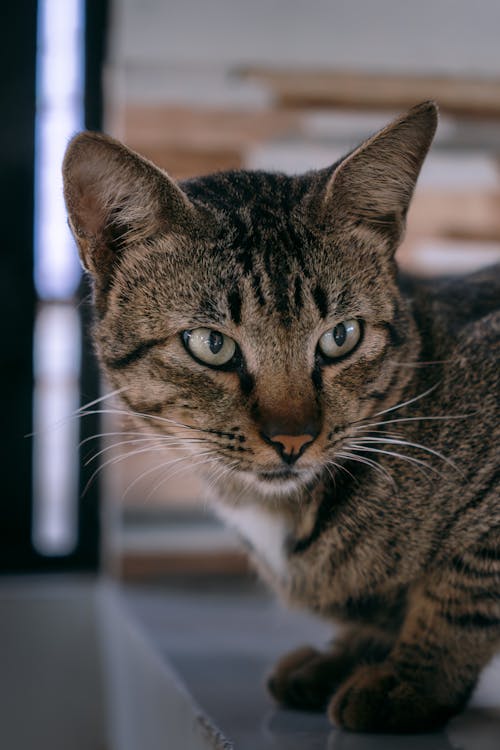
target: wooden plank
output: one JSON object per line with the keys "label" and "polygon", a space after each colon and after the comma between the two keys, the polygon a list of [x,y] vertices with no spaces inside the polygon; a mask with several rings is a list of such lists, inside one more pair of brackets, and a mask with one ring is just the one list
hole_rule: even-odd
{"label": "wooden plank", "polygon": [[157,105],[143,105],[130,102],[124,108],[119,119],[120,128],[128,137],[166,146],[182,144],[190,144],[195,147],[235,150],[274,138],[286,136],[290,132],[295,133],[300,130],[300,115],[289,112],[279,112],[271,109],[251,110],[238,110],[222,108],[204,108]]}
{"label": "wooden plank", "polygon": [[231,110],[219,108],[191,108],[176,106],[129,104],[122,109],[116,120],[119,125],[116,135],[133,148],[167,171],[177,180],[215,171],[240,168],[244,166],[246,152],[257,144],[274,139],[301,132],[300,114],[270,110]]}
{"label": "wooden plank", "polygon": [[171,145],[163,147],[131,138],[126,138],[126,142],[132,148],[166,171],[173,179],[180,180],[214,172],[241,168],[244,166],[243,153],[234,150],[194,147],[176,147]]}
{"label": "wooden plank", "polygon": [[355,109],[383,109],[398,110],[407,108],[425,99],[435,99],[443,112],[470,117],[500,118],[500,78],[425,76],[394,74],[377,74],[352,71],[344,71],[289,69],[247,68],[240,71],[241,76],[255,80],[269,88],[273,94],[278,105],[283,108],[301,109],[341,107]]}
{"label": "wooden plank", "polygon": [[126,553],[112,560],[108,568],[112,575],[123,580],[131,581],[150,580],[173,575],[201,575],[205,576],[222,575],[226,576],[239,575],[250,575],[251,567],[246,555],[243,551],[220,549],[222,550],[197,554],[188,551],[182,552]]}

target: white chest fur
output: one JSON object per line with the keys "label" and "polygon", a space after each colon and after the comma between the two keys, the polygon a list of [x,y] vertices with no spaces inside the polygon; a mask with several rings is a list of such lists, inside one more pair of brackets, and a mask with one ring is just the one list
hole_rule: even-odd
{"label": "white chest fur", "polygon": [[269,512],[265,509],[253,504],[233,507],[217,504],[217,513],[227,524],[235,529],[252,547],[257,557],[267,565],[281,579],[286,578],[287,562],[285,551],[285,541],[288,531],[288,526],[285,519],[278,515]]}

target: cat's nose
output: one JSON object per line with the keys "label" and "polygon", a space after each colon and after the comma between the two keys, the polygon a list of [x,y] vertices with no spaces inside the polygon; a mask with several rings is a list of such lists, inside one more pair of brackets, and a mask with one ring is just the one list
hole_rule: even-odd
{"label": "cat's nose", "polygon": [[273,446],[285,463],[292,465],[303,453],[306,449],[315,439],[317,434],[307,432],[299,435],[283,434],[275,434],[269,435],[261,433],[266,442]]}

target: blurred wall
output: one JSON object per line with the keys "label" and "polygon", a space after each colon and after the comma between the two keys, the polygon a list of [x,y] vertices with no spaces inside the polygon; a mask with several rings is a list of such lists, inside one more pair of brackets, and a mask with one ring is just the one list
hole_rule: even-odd
{"label": "blurred wall", "polygon": [[496,0],[423,0],[411,3],[398,0],[231,0],[169,0],[165,2],[158,0],[114,0],[114,22],[116,29],[111,56],[137,63],[146,60],[153,63],[195,65],[200,63],[225,65],[242,64],[324,65],[352,68],[475,75],[500,74],[499,34],[500,26],[500,3]]}

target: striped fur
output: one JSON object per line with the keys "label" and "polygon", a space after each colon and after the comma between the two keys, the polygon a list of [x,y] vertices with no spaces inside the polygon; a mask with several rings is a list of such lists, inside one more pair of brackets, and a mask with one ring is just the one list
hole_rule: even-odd
{"label": "striped fur", "polygon": [[[464,707],[479,674],[500,643],[500,509],[498,473],[498,408],[499,268],[488,269],[465,279],[426,282],[399,278],[394,260],[412,192],[436,125],[436,108],[427,102],[401,117],[331,168],[294,177],[260,172],[227,172],[175,184],[156,167],[108,137],[81,133],[69,146],[64,166],[65,192],[71,224],[85,265],[94,278],[96,312],[95,339],[104,370],[136,421],[155,434],[183,441],[215,490],[214,501],[257,549],[268,546],[255,561],[265,578],[288,600],[343,624],[345,634],[325,653],[303,648],[281,661],[269,683],[275,699],[289,706],[326,709],[335,723],[357,731],[418,731],[436,726]],[[234,339],[239,354],[232,369],[213,369],[190,357],[180,334],[198,327],[212,328]],[[360,321],[361,339],[353,351],[338,360],[326,361],[317,345],[321,335],[348,318]],[[272,435],[311,436],[298,458],[286,462]]]}

